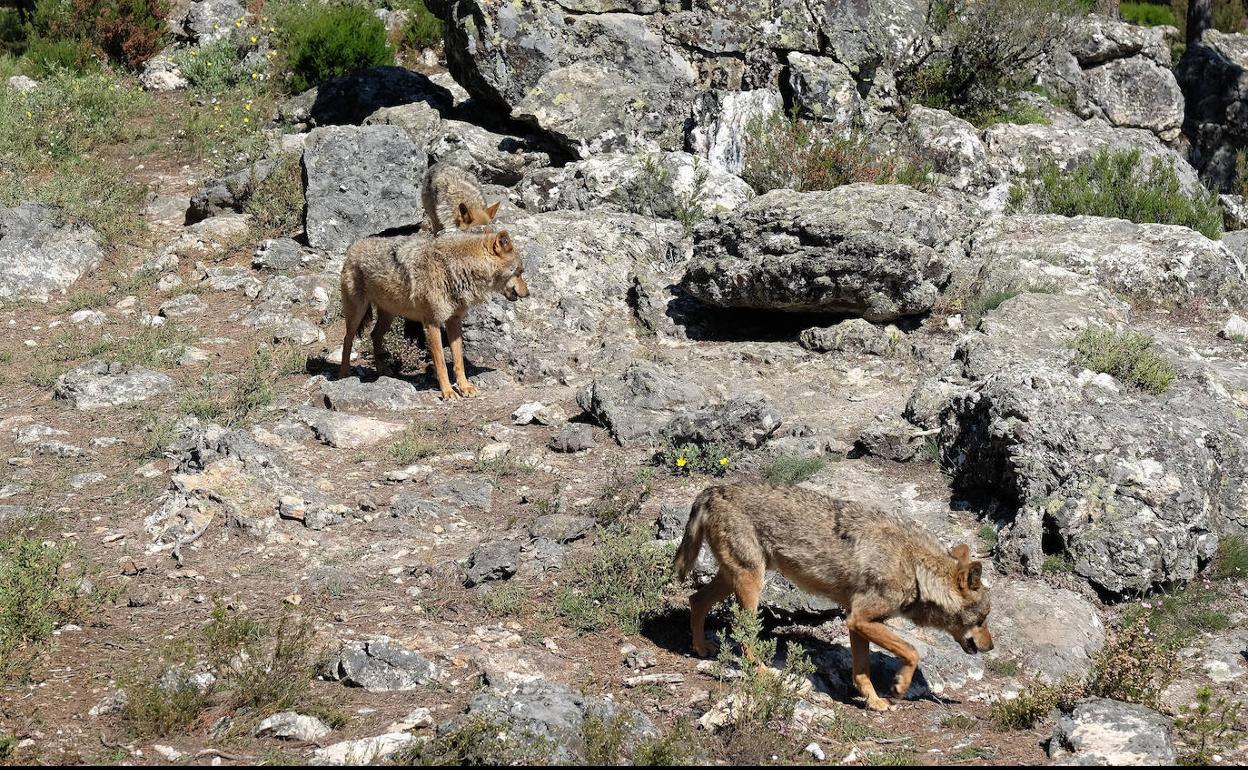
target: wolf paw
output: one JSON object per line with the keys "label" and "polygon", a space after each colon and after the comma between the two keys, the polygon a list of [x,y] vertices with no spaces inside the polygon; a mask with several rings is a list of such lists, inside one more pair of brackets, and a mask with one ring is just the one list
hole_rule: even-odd
{"label": "wolf paw", "polygon": [[719,649],[718,643],[702,640],[701,642],[695,639],[693,646],[695,654],[700,657],[707,658],[717,656]]}
{"label": "wolf paw", "polygon": [[452,401],[461,399],[460,394],[449,388],[441,391],[441,396],[443,401]]}
{"label": "wolf paw", "polygon": [[474,385],[465,382],[458,385],[460,393],[465,397],[471,397],[476,395],[479,393],[479,389]]}
{"label": "wolf paw", "polygon": [[879,712],[886,712],[896,710],[897,706],[893,704],[887,699],[881,697],[867,698],[866,706],[869,710]]}

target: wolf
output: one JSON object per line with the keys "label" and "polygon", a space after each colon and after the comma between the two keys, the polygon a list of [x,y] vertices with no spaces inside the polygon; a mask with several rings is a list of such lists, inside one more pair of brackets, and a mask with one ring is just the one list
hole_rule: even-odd
{"label": "wolf", "polygon": [[470,230],[477,227],[488,226],[496,216],[500,205],[498,201],[487,207],[479,185],[469,172],[449,163],[435,163],[426,173],[422,190],[422,199],[431,234],[435,235],[448,229]]}
{"label": "wolf", "polygon": [[[469,382],[464,369],[461,320],[471,307],[487,300],[492,293],[501,293],[512,302],[529,296],[523,260],[507,230],[488,234],[450,233],[435,237],[364,238],[347,249],[341,275],[341,297],[346,326],[339,377],[347,377],[353,340],[362,330],[370,314],[377,315],[371,335],[377,370],[382,371],[385,358],[383,339],[396,316],[421,322],[443,400],[474,396],[479,390]],[[450,385],[441,342],[441,327],[448,332],[458,393]]]}
{"label": "wolf", "polygon": [[739,484],[708,487],[696,498],[673,567],[682,580],[688,577],[706,540],[720,568],[713,580],[690,596],[693,649],[700,656],[714,655],[714,646],[704,639],[705,616],[719,602],[733,593],[747,611],[757,609],[766,569],[775,569],[804,590],[829,597],[846,609],[852,657],[853,682],[870,710],[883,711],[892,707],[890,701],[878,696],[869,677],[869,644],[873,642],[902,660],[893,693],[904,699],[920,659],[915,649],[882,622],[893,617],[904,617],[921,626],[946,629],[968,655],[993,649],[993,641],[986,623],[991,607],[989,592],[982,582],[982,563],[971,560],[969,547],[963,543],[946,551],[933,536],[900,518],[858,502],[833,499],[799,487],[779,487],[762,484]]}

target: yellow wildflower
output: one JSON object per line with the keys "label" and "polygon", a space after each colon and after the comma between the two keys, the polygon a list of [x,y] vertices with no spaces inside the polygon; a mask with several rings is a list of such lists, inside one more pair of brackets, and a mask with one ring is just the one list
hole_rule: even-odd
{"label": "yellow wildflower", "polygon": [[258,42],[258,40],[257,36],[252,35],[249,39],[252,44],[254,44]]}
{"label": "yellow wildflower", "polygon": [[719,461],[720,466],[724,466],[726,467],[729,463],[729,459],[726,457],[722,457]]}
{"label": "yellow wildflower", "polygon": [[676,466],[681,468],[685,467],[687,463],[686,459],[683,456],[676,459]]}

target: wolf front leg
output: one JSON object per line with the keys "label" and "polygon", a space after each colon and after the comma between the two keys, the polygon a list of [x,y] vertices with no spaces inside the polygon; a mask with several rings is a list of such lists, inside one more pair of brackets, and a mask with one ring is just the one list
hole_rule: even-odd
{"label": "wolf front leg", "polygon": [[462,330],[462,317],[453,317],[447,320],[447,330],[452,356],[456,384],[461,394],[466,397],[475,396],[479,390],[469,382],[466,374],[463,353]]}
{"label": "wolf front leg", "polygon": [[855,686],[866,699],[868,708],[879,711],[890,709],[889,701],[878,697],[869,678],[869,643],[874,643],[897,656],[903,662],[897,676],[894,692],[899,698],[904,698],[908,690],[919,661],[918,651],[882,623],[867,619],[869,615],[859,613],[856,606],[847,621],[850,634]]}
{"label": "wolf front leg", "polygon": [[438,325],[430,323],[423,324],[429,354],[432,361],[443,400],[455,400],[461,397],[452,389],[449,379],[441,342],[441,332]]}

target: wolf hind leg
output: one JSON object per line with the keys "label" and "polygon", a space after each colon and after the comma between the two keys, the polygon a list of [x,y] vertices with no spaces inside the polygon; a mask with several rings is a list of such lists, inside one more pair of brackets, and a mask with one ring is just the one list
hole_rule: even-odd
{"label": "wolf hind leg", "polygon": [[698,590],[690,597],[691,627],[693,649],[699,657],[712,657],[718,653],[718,645],[705,639],[705,618],[714,606],[734,592],[733,583],[730,573],[721,568],[712,581]]}

